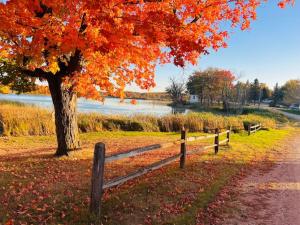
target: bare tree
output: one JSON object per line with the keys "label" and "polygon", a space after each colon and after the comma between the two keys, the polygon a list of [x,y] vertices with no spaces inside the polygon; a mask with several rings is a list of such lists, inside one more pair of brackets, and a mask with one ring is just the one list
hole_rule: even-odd
{"label": "bare tree", "polygon": [[235,84],[233,92],[233,99],[232,99],[234,103],[234,107],[237,113],[241,113],[242,112],[244,107],[247,103],[249,99],[250,91],[250,84],[248,81],[245,83],[239,81]]}
{"label": "bare tree", "polygon": [[170,96],[172,100],[174,105],[182,104],[183,102],[183,97],[186,90],[185,85],[186,87],[184,80],[180,81],[175,78],[176,77],[171,77],[170,80],[170,84],[166,89],[166,91]]}

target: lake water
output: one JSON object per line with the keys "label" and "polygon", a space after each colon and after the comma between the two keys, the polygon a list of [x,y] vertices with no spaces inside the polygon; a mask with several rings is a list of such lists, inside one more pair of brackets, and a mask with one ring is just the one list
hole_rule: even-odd
{"label": "lake water", "polygon": [[[147,100],[138,100],[136,105],[130,104],[130,99],[126,99],[121,104],[120,99],[114,98],[106,98],[104,103],[99,102],[97,101],[89,100],[82,98],[78,98],[78,111],[86,113],[89,112],[93,112],[105,114],[118,114],[129,115],[141,113],[143,114],[162,115],[168,114],[172,113],[172,108],[162,103],[157,101]],[[53,110],[52,101],[50,96],[34,95],[23,95],[9,94],[5,95],[0,93],[0,100],[7,100],[20,102],[34,105],[52,110]]]}

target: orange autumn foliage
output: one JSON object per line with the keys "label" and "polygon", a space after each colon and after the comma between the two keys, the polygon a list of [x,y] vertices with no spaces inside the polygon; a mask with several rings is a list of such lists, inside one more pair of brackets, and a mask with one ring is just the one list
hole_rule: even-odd
{"label": "orange autumn foliage", "polygon": [[[19,67],[23,73],[31,77],[43,79],[48,76],[61,76],[67,85],[77,92],[81,96],[92,98],[102,98],[101,93],[105,92],[111,95],[121,95],[126,85],[134,82],[143,89],[149,89],[154,86],[154,74],[156,65],[172,62],[178,66],[184,66],[186,62],[195,64],[199,56],[207,53],[210,48],[217,50],[221,47],[226,47],[226,40],[228,33],[221,25],[224,21],[229,23],[234,27],[238,26],[242,29],[248,29],[250,21],[256,19],[256,10],[260,3],[256,0],[145,0],[9,0],[0,4],[0,58],[5,58]],[[293,3],[293,0],[284,0],[279,2],[280,7]]]}

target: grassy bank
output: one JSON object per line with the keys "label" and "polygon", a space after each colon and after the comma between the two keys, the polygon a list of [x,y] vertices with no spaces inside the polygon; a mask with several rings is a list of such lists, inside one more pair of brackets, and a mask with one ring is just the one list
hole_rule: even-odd
{"label": "grassy bank", "polygon": [[281,109],[282,111],[293,114],[298,115],[300,115],[300,111],[298,110],[285,109]]}
{"label": "grassy bank", "polygon": [[[55,158],[51,157],[55,149],[55,136],[0,138],[0,224],[13,219],[16,223],[41,224],[91,224],[94,220],[88,213],[91,167],[94,142],[103,141],[107,147],[107,154],[123,151],[131,148],[178,139],[179,134],[158,132],[103,132],[81,134],[83,150],[74,153],[69,157]],[[214,155],[211,149],[198,155],[188,156],[185,170],[180,170],[177,162],[127,183],[119,187],[108,190],[103,194],[102,220],[103,224],[122,224],[126,225],[145,224],[182,224],[186,225],[206,222],[204,217],[199,222],[199,216],[209,203],[213,201],[217,193],[235,176],[251,166],[258,166],[272,160],[273,155],[286,148],[286,139],[298,131],[291,129],[279,130],[261,131],[250,136],[243,133],[232,135],[230,148],[222,147],[218,155]],[[107,164],[105,170],[105,180],[125,174],[175,153],[179,152],[180,146],[168,149],[160,150],[134,158],[125,159],[121,161]],[[188,145],[188,151],[198,148],[204,143],[196,142]]]}
{"label": "grassy bank", "polygon": [[[261,123],[264,128],[271,129],[276,127],[276,122],[282,122],[282,116],[277,113],[258,111],[249,112],[244,115],[235,116],[233,115],[229,116],[208,112],[202,112],[185,114],[167,115],[159,117],[148,115],[135,115],[131,116],[111,115],[103,115],[94,113],[84,114],[79,114],[78,123],[79,129],[81,133],[107,131],[126,131],[163,132],[179,132],[183,125],[192,132],[210,131],[216,128],[226,128],[231,126],[235,132],[244,129],[244,126],[250,123]],[[39,135],[49,135],[54,134],[55,130],[53,113],[47,110],[32,106],[30,106],[19,103],[0,101],[0,135],[6,136]]]}

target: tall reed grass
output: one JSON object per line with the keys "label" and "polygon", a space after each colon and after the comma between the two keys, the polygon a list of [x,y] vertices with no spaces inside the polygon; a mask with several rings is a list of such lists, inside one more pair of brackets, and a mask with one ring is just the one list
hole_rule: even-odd
{"label": "tall reed grass", "polygon": [[35,135],[49,135],[54,133],[55,129],[54,122],[51,113],[47,110],[32,106],[28,106],[15,104],[0,104],[0,134],[7,136],[12,136]]}
{"label": "tall reed grass", "polygon": [[[217,115],[212,113],[205,112],[195,113],[168,115],[158,117],[150,115],[134,115],[130,116],[112,115],[104,115],[95,113],[83,114],[79,114],[78,121],[79,131],[83,133],[86,132],[111,131],[123,130],[124,131],[146,131],[177,132],[181,130],[183,126],[191,132],[209,132],[216,128],[226,128],[231,126],[234,132],[244,129],[245,124],[252,123],[261,123],[264,128],[276,128],[276,121],[269,113],[268,116],[251,114],[246,115],[232,116]],[[55,128],[53,115],[50,111],[37,107],[8,102],[0,102],[0,135],[5,136],[45,135],[55,134]]]}

